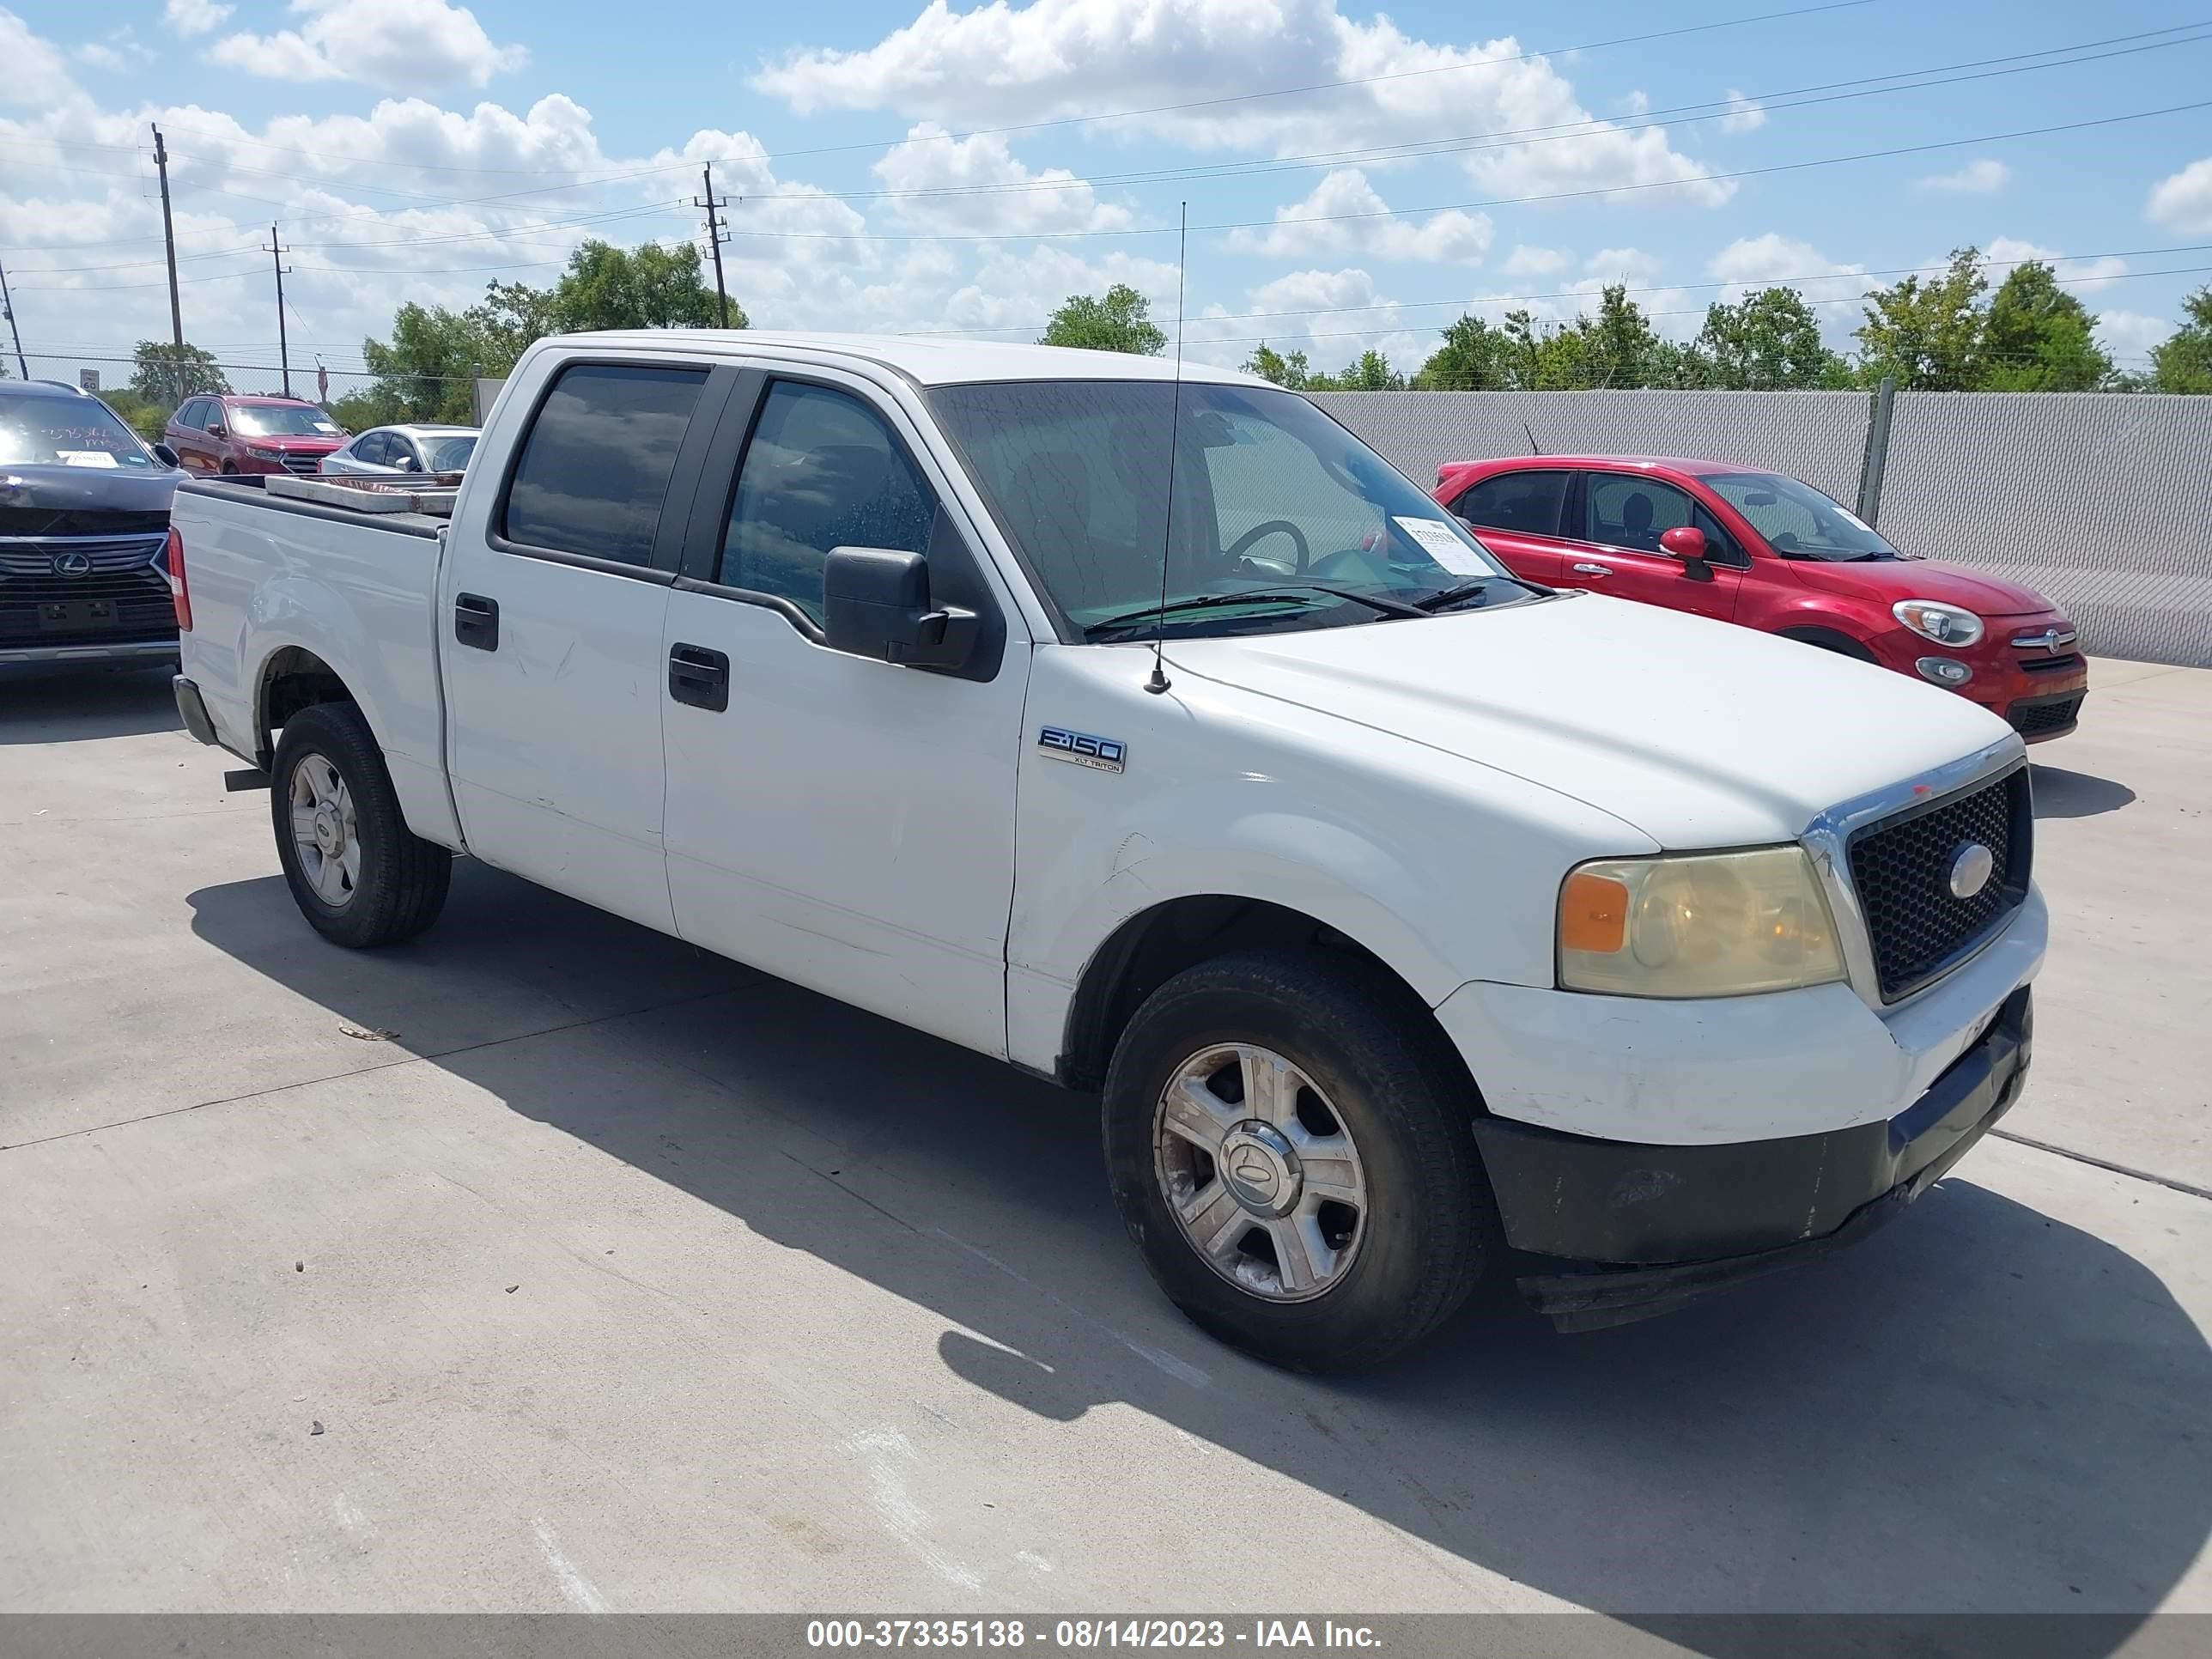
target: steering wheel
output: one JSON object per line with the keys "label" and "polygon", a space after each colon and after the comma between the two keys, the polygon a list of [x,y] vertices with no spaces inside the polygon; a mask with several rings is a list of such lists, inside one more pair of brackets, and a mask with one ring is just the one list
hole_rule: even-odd
{"label": "steering wheel", "polygon": [[1303,533],[1296,525],[1285,520],[1275,520],[1259,524],[1240,536],[1226,551],[1226,557],[1232,564],[1242,559],[1249,549],[1271,534],[1285,534],[1293,540],[1297,546],[1296,569],[1302,572],[1306,568],[1310,555],[1310,546]]}

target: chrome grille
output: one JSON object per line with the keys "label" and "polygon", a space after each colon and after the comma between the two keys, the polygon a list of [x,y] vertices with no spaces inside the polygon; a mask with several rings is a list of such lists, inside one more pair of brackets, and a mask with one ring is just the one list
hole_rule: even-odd
{"label": "chrome grille", "polygon": [[55,561],[58,556],[72,552],[85,555],[94,573],[137,569],[148,566],[160,556],[166,545],[166,533],[150,535],[28,538],[0,538],[0,577],[51,577],[56,575]]}
{"label": "chrome grille", "polygon": [[[1955,794],[1906,809],[1854,834],[1847,844],[1850,874],[1869,934],[1881,999],[1893,1003],[1938,976],[1995,934],[2025,897],[2032,870],[2033,822],[2027,769],[2021,765],[2002,777]],[[1993,866],[1985,884],[1966,898],[1955,896],[1951,886],[1952,870],[1962,849],[1976,842],[1990,851]]]}

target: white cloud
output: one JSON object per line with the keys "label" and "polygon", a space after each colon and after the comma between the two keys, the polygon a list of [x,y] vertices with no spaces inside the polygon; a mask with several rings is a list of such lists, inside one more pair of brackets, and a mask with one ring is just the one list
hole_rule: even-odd
{"label": "white cloud", "polygon": [[71,49],[70,56],[78,61],[110,72],[129,72],[151,61],[155,54],[137,40],[134,31],[127,26],[111,31],[103,40],[82,44]]}
{"label": "white cloud", "polygon": [[1615,100],[1615,107],[1618,112],[1632,116],[1638,116],[1647,112],[1651,105],[1648,94],[1640,88],[1631,91]]}
{"label": "white cloud", "polygon": [[2146,205],[2146,216],[2153,222],[2173,231],[2193,234],[2212,230],[2212,155],[2194,161],[2157,184],[2152,190]]}
{"label": "white cloud", "polygon": [[1508,275],[1550,275],[1564,270],[1572,263],[1573,256],[1568,250],[1522,244],[1515,246],[1499,269]]}
{"label": "white cloud", "polygon": [[1655,256],[1635,247],[1613,247],[1599,250],[1584,260],[1584,272],[1608,283],[1643,282],[1657,274],[1662,264]]}
{"label": "white cloud", "polygon": [[2126,260],[2112,255],[2086,259],[2068,258],[2056,250],[2020,239],[1997,236],[1982,251],[1995,268],[1990,274],[1993,287],[1999,283],[2021,261],[2039,261],[2052,266],[2054,276],[2076,289],[2091,291],[2108,286],[2129,270]]}
{"label": "white cloud", "polygon": [[[1339,146],[1388,144],[1456,135],[1579,127],[1574,137],[1468,151],[1462,165],[1480,186],[1514,195],[1680,183],[1686,199],[1709,205],[1727,200],[1733,189],[1670,147],[1663,127],[1628,131],[1592,117],[1550,60],[1528,57],[1510,36],[1459,47],[1413,40],[1382,15],[1364,24],[1341,15],[1332,0],[1042,0],[1018,9],[1002,1],[958,13],[945,0],[932,0],[911,22],[860,50],[800,49],[761,68],[750,84],[805,113],[827,109],[881,109],[960,126],[1062,118],[1096,111],[1103,101],[1152,112],[1110,125],[1131,137],[1287,154],[1313,149],[1317,131]],[[1355,82],[1293,98],[1218,102],[1224,88],[1308,86]]]}
{"label": "white cloud", "polygon": [[983,134],[954,139],[936,122],[924,121],[909,129],[906,142],[891,147],[872,169],[886,190],[918,193],[891,198],[892,210],[903,222],[926,230],[1013,236],[1075,230],[1110,230],[1128,225],[1131,215],[1122,207],[1099,203],[1091,185],[1062,167],[1033,172],[1012,155],[1004,135]]}
{"label": "white cloud", "polygon": [[67,71],[62,55],[50,42],[33,33],[26,21],[12,11],[0,8],[0,64],[7,66],[0,75],[0,108],[13,106],[36,109],[53,107],[79,94]]}
{"label": "white cloud", "polygon": [[1980,194],[1996,193],[2010,182],[2011,171],[2003,162],[1990,158],[1977,158],[1951,173],[1923,177],[1916,181],[1916,187],[1926,191]]}
{"label": "white cloud", "polygon": [[1091,260],[1061,245],[1044,244],[1018,252],[993,244],[983,251],[973,276],[948,296],[925,302],[935,309],[936,320],[904,323],[899,326],[994,331],[996,338],[1019,340],[1042,331],[1043,321],[1072,294],[1099,294],[1115,283],[1126,283],[1147,297],[1152,321],[1172,337],[1178,274],[1174,264],[1115,251]]}
{"label": "white cloud", "polygon": [[165,23],[173,33],[189,37],[212,32],[232,15],[234,6],[228,3],[216,3],[215,0],[164,0],[163,16]]}
{"label": "white cloud", "polygon": [[2147,356],[2154,347],[2164,342],[2172,331],[2172,324],[2166,319],[2113,308],[2097,314],[2096,332],[2105,347],[2125,365]]}
{"label": "white cloud", "polygon": [[209,50],[211,61],[268,78],[307,82],[337,80],[398,89],[484,84],[496,73],[520,68],[528,58],[523,46],[495,45],[471,10],[437,0],[388,0],[369,8],[345,0],[291,0],[291,9],[307,20],[301,28],[259,37],[249,32],[226,36]]}
{"label": "white cloud", "polygon": [[1724,132],[1741,133],[1754,131],[1765,125],[1767,115],[1763,106],[1738,89],[1730,88],[1727,95],[1727,112],[1721,118],[1720,124]]}
{"label": "white cloud", "polygon": [[1780,285],[1795,289],[1812,307],[1831,346],[1843,346],[1862,319],[1862,301],[1872,285],[1862,264],[1835,261],[1811,244],[1770,232],[1759,237],[1739,239],[1719,251],[1706,263],[1707,274],[1728,284],[1718,295],[1705,295],[1731,305],[1753,290]]}
{"label": "white cloud", "polygon": [[1435,347],[1435,332],[1425,325],[1409,326],[1398,303],[1381,295],[1370,272],[1357,267],[1335,270],[1309,269],[1293,271],[1247,290],[1240,315],[1221,315],[1224,307],[1210,307],[1211,315],[1192,319],[1187,336],[1192,355],[1206,362],[1240,364],[1261,340],[1279,352],[1304,351],[1312,369],[1333,373],[1370,349],[1381,352],[1400,373],[1411,374]]}
{"label": "white cloud", "polygon": [[1356,251],[1380,259],[1479,264],[1490,246],[1494,229],[1487,216],[1447,209],[1422,220],[1389,217],[1388,205],[1357,167],[1332,170],[1305,198],[1277,209],[1274,225],[1263,232],[1249,229],[1231,232],[1229,246],[1271,257],[1296,258],[1322,252]]}

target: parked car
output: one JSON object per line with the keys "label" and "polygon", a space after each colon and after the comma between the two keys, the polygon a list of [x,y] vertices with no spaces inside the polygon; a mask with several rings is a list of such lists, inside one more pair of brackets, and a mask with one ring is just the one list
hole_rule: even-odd
{"label": "parked car", "polygon": [[448,474],[464,471],[478,438],[478,428],[461,426],[409,424],[379,427],[364,431],[323,459],[319,470],[325,474],[393,477],[408,474]]}
{"label": "parked car", "polygon": [[98,398],[58,381],[0,381],[0,664],[175,658],[178,631],[165,562],[171,501],[181,476],[166,445],[150,448]]}
{"label": "parked car", "polygon": [[324,459],[345,441],[346,433],[319,406],[301,400],[276,397],[225,394],[189,398],[168,421],[165,435],[187,470],[202,475],[292,473],[313,474]]}
{"label": "parked car", "polygon": [[1771,632],[1929,682],[1993,710],[2032,743],[2074,731],[2087,690],[2087,665],[2067,616],[2036,591],[1985,572],[1905,555],[1848,509],[1805,483],[1782,474],[1711,460],[1532,455],[1443,466],[1434,495],[1518,574],[1551,585],[1601,592]]}
{"label": "parked car", "polygon": [[2046,947],[2021,740],[1984,709],[1748,630],[1520,582],[1425,494],[1301,396],[1228,371],[1115,353],[896,338],[659,331],[546,338],[524,353],[447,519],[339,510],[197,478],[177,498],[185,722],[266,774],[277,859],[307,922],[339,945],[371,947],[420,933],[441,913],[455,852],[1102,1098],[1108,1176],[1137,1248],[1167,1294],[1203,1328],[1274,1362],[1310,1369],[1371,1364],[1431,1333],[1488,1277],[1571,1327],[1628,1318],[1858,1237],[1924,1192],[2019,1096],[2029,1059],[2029,984]]}

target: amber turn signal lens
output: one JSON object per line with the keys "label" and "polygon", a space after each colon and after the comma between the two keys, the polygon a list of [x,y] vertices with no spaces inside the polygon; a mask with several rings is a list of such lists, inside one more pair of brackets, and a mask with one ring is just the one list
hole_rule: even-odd
{"label": "amber turn signal lens", "polygon": [[1627,887],[1617,879],[1578,871],[1568,878],[1562,894],[1560,908],[1560,944],[1565,950],[1598,954],[1612,954],[1625,948],[1629,896]]}

